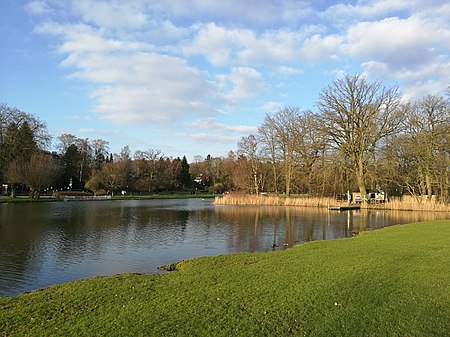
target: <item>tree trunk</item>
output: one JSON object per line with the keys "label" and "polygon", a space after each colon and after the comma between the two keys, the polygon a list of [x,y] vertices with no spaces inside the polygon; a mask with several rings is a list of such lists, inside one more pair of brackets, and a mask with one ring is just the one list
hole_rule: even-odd
{"label": "tree trunk", "polygon": [[359,158],[358,163],[358,165],[355,170],[357,183],[358,185],[359,191],[361,195],[361,202],[365,204],[368,203],[366,185],[365,187],[364,174],[364,166],[362,160],[362,158]]}
{"label": "tree trunk", "polygon": [[433,192],[432,191],[432,187],[431,178],[429,174],[425,174],[425,182],[427,194],[427,199],[430,200],[431,200]]}
{"label": "tree trunk", "polygon": [[287,162],[286,166],[285,175],[285,182],[286,186],[285,187],[285,191],[286,197],[290,197],[290,190],[291,172],[291,168],[289,164]]}
{"label": "tree trunk", "polygon": [[14,185],[12,185],[11,188],[11,192],[10,196],[11,198],[15,198],[16,196],[16,191]]}
{"label": "tree trunk", "polygon": [[273,179],[274,187],[274,191],[278,196],[278,175],[275,161],[273,161],[272,163]]}

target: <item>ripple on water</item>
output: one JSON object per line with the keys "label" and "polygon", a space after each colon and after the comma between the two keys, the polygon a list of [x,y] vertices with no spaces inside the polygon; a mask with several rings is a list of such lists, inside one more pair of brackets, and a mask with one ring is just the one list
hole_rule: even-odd
{"label": "ripple on water", "polygon": [[350,236],[353,229],[359,229],[362,223],[369,228],[416,221],[414,212],[398,214],[393,212],[358,212],[330,213],[325,210],[296,208],[214,207],[211,200],[186,200],[161,200],[79,203],[34,203],[2,207],[0,227],[0,295],[12,295],[55,284],[93,276],[130,272],[146,273],[156,272],[159,266],[198,256],[208,256],[236,252],[271,251],[274,244],[281,249],[286,244]]}

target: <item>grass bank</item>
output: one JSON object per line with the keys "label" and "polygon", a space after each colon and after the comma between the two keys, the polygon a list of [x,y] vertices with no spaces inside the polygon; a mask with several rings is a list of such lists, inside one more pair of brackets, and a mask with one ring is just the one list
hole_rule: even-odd
{"label": "grass bank", "polygon": [[450,336],[450,221],[434,221],[391,227],[364,233],[354,238],[331,241],[318,241],[296,246],[292,249],[267,253],[245,253],[189,260],[177,263],[178,272],[155,275],[126,274],[109,277],[98,277],[55,286],[14,297],[0,297],[0,336],[305,336]]}
{"label": "grass bank", "polygon": [[[349,204],[346,202],[338,201],[334,198],[328,197],[289,197],[265,195],[231,194],[222,195],[215,198],[215,205],[256,206],[292,206],[313,207],[344,206]],[[450,212],[450,204],[441,203],[421,198],[416,198],[412,196],[404,196],[400,198],[391,198],[388,202],[380,204],[374,204],[364,205],[361,207],[380,209],[418,211]]]}
{"label": "grass bank", "polygon": [[[213,198],[216,196],[213,194],[208,194],[161,194],[147,195],[131,194],[123,196],[119,195],[114,196],[111,200],[140,200],[163,199],[175,199],[198,198]],[[50,202],[61,201],[63,200],[53,197],[49,197],[45,196],[38,199],[27,197],[18,197],[14,198],[8,197],[0,197],[0,203],[9,203],[44,202]]]}
{"label": "grass bank", "polygon": [[144,195],[140,195],[136,193],[137,194],[128,194],[123,196],[121,195],[117,195],[112,198],[112,200],[137,200],[160,199],[180,199],[201,198],[213,198],[217,195],[205,193],[191,194],[192,193],[175,194],[158,194]]}
{"label": "grass bank", "polygon": [[35,199],[37,198],[24,197],[22,196],[13,198],[4,196],[0,196],[0,204],[3,203],[20,203],[39,202],[54,202],[59,201],[58,199],[51,197],[42,197]]}

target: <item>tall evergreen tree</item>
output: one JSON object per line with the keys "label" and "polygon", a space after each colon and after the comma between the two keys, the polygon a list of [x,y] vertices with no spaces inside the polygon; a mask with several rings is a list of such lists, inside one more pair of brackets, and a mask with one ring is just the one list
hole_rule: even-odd
{"label": "tall evergreen tree", "polygon": [[60,185],[66,187],[70,185],[68,185],[72,180],[72,186],[77,189],[84,187],[78,182],[80,181],[79,177],[81,158],[82,160],[82,155],[78,148],[75,144],[71,144],[67,149],[63,156],[62,155],[60,160],[61,164],[62,172],[61,180],[59,183]]}
{"label": "tall evergreen tree", "polygon": [[191,181],[190,170],[189,165],[185,156],[184,155],[181,161],[181,166],[179,178],[180,184],[183,188],[187,188],[191,187]]}

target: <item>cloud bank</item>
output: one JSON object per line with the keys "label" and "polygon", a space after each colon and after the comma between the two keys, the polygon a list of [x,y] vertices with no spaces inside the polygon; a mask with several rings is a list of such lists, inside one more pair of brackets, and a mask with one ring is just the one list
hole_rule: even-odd
{"label": "cloud bank", "polygon": [[[258,114],[260,121],[265,112],[257,108],[270,106],[288,96],[294,96],[296,91],[282,92],[302,81],[308,81],[305,71],[315,71],[319,79],[340,72],[363,72],[371,79],[398,84],[407,98],[417,98],[425,94],[442,92],[449,85],[450,71],[450,29],[449,25],[450,3],[438,0],[426,1],[378,0],[358,1],[330,4],[319,2],[291,0],[275,1],[162,0],[158,1],[142,0],[127,1],[111,0],[32,0],[24,8],[36,23],[35,32],[51,39],[49,43],[60,59],[60,67],[70,80],[84,82],[88,88],[97,117],[115,124],[172,126],[185,129],[178,133],[197,140],[217,141],[216,133],[227,129],[228,142],[234,142],[254,128],[237,122],[244,112]],[[249,124],[257,119],[248,117]]]}

